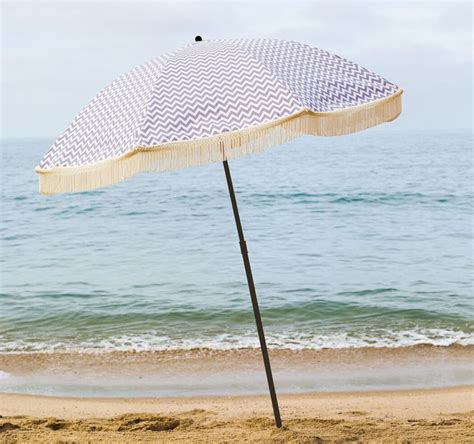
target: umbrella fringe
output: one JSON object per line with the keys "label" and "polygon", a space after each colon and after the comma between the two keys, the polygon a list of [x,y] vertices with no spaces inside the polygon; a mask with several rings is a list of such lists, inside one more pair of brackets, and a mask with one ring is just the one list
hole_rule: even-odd
{"label": "umbrella fringe", "polygon": [[139,147],[123,156],[113,159],[102,161],[90,166],[68,167],[57,167],[45,170],[36,169],[39,176],[39,191],[44,194],[52,194],[66,192],[78,192],[111,185],[143,171],[170,171],[187,167],[198,166],[235,158],[261,151],[270,147],[284,143],[303,135],[335,136],[353,133],[396,119],[401,112],[401,95],[404,90],[399,90],[393,95],[367,104],[345,109],[322,113],[315,113],[304,109],[296,114],[261,125],[225,133],[207,138],[178,142],[173,142],[151,147]]}

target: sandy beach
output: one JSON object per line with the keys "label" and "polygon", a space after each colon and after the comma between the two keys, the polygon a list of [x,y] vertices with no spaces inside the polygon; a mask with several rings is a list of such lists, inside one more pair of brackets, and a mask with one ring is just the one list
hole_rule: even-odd
{"label": "sandy beach", "polygon": [[357,393],[327,393],[287,394],[279,397],[285,426],[278,431],[273,425],[268,396],[199,397],[177,398],[102,398],[96,399],[51,397],[11,394],[0,394],[1,415],[0,424],[1,439],[6,443],[21,442],[199,442],[370,442],[442,442],[463,443],[472,442],[474,420],[473,411],[474,390],[472,386],[441,389],[388,391]]}
{"label": "sandy beach", "polygon": [[[259,351],[254,349],[228,351],[202,350],[152,352],[0,354],[0,368],[10,379],[4,377],[0,385],[5,393],[0,394],[0,438],[5,442],[153,442],[168,441],[191,442],[353,442],[473,442],[474,387],[472,383],[472,347],[457,346],[445,347],[420,346],[398,349],[299,350],[271,350],[284,426],[281,430],[274,429],[270,401],[263,378]],[[313,386],[329,387],[338,377],[341,385],[335,390],[304,390],[305,384],[312,379]],[[359,381],[362,390],[345,390],[351,382]],[[435,371],[445,375],[446,381],[436,377]],[[471,380],[470,384],[454,384],[462,380]],[[84,393],[75,397],[63,393]],[[168,395],[187,392],[188,396]],[[375,389],[378,384],[385,389]],[[248,393],[235,394],[239,390]]]}

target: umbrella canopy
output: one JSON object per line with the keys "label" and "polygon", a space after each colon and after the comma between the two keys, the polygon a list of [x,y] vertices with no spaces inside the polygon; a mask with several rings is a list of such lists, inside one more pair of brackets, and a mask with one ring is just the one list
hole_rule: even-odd
{"label": "umbrella canopy", "polygon": [[46,194],[80,191],[113,184],[142,171],[161,171],[216,162],[223,162],[260,343],[275,419],[276,426],[281,427],[280,414],[252,272],[229,167],[227,160],[267,148],[305,134],[331,136],[352,133],[395,119],[400,113],[402,89],[368,70],[328,52],[297,43],[277,40],[218,40],[205,42],[198,36],[193,44],[139,66],[121,77],[100,92],[76,118],[46,154],[37,168],[41,192]]}
{"label": "umbrella canopy", "polygon": [[200,41],[145,63],[118,78],[98,94],[78,115],[45,155],[36,170],[39,176],[40,192],[47,194],[82,191],[116,183],[141,171],[163,171],[221,161],[258,151],[305,134],[331,136],[352,133],[395,119],[401,113],[401,88],[364,68],[338,56],[297,42],[264,39]]}

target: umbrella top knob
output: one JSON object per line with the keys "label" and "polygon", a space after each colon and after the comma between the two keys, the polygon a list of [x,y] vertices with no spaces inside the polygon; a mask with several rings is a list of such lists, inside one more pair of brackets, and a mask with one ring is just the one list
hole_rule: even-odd
{"label": "umbrella top knob", "polygon": [[199,42],[202,41],[202,37],[200,35],[196,35],[198,36],[195,36],[195,42]]}

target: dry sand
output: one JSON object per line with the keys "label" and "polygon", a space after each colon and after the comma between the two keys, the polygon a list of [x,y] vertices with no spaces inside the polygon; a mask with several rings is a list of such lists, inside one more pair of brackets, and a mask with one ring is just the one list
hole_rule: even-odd
{"label": "dry sand", "polygon": [[6,443],[41,442],[173,442],[295,442],[302,443],[335,442],[384,442],[388,443],[433,442],[472,443],[474,439],[474,387],[455,387],[457,388],[348,393],[290,394],[280,395],[280,401],[284,427],[278,431],[273,425],[271,406],[268,396],[251,396],[175,398],[67,398],[9,394],[0,394],[0,440]]}

